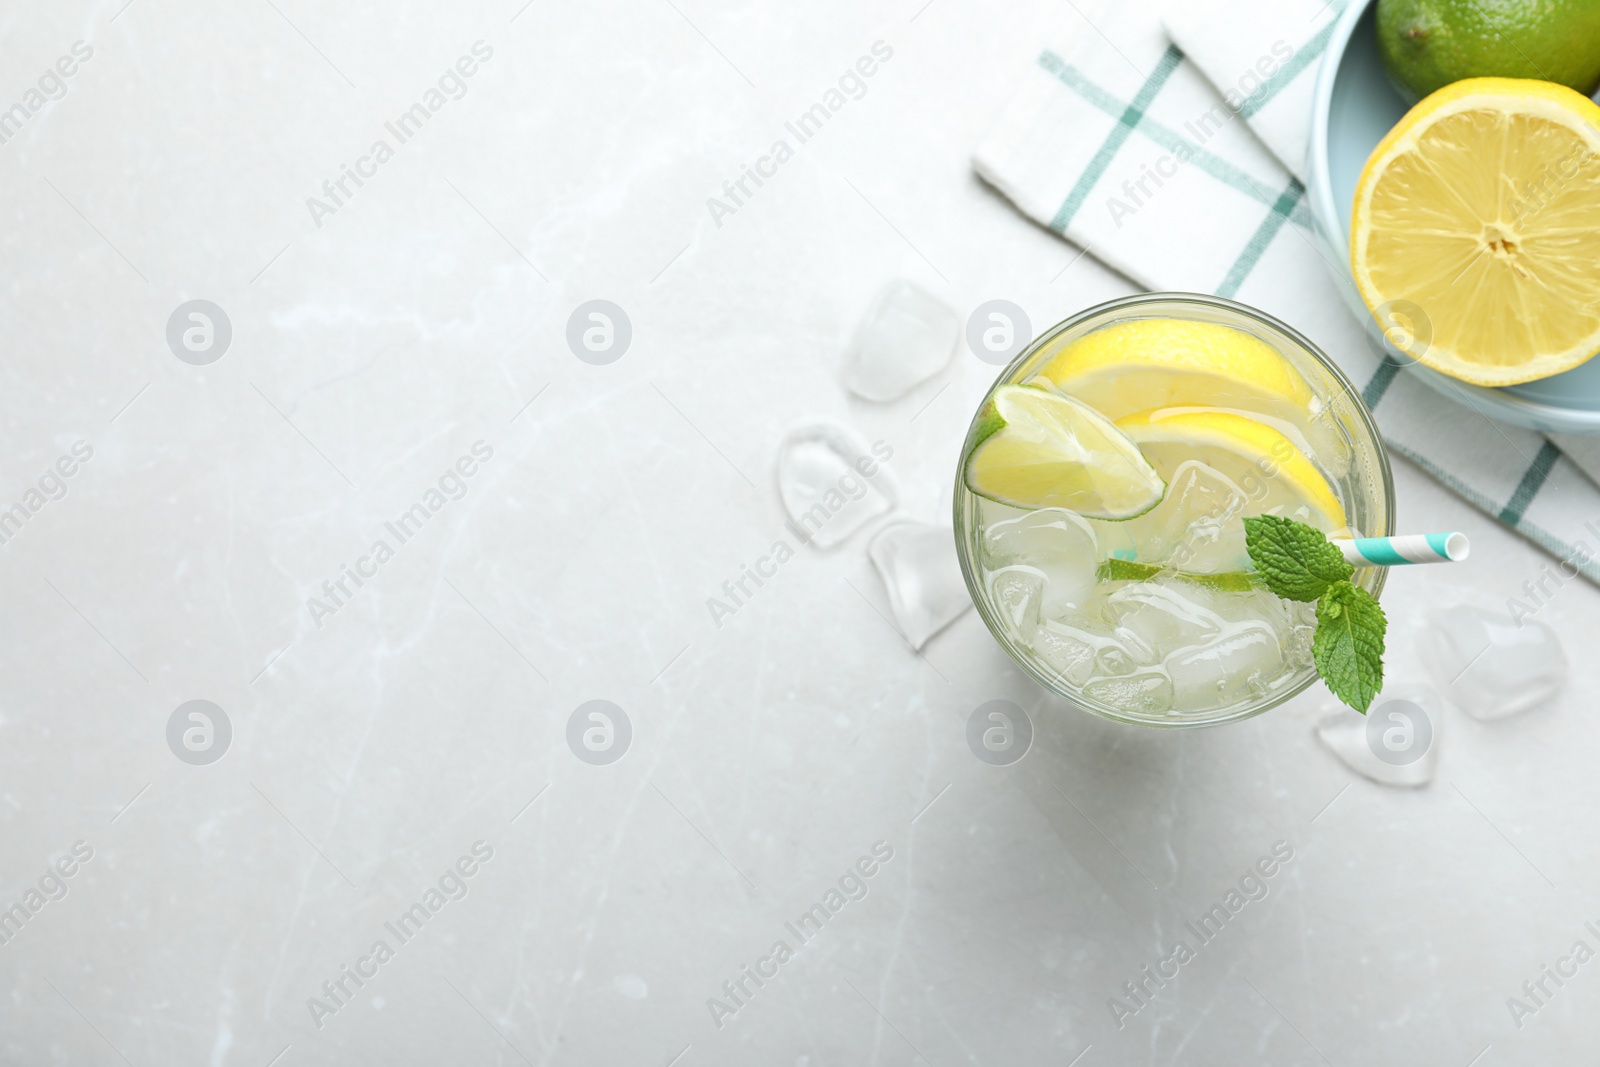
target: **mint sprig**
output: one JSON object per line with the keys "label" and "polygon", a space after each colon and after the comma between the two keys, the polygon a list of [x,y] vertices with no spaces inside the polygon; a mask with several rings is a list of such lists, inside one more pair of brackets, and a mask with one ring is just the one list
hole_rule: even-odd
{"label": "mint sprig", "polygon": [[1382,687],[1384,642],[1387,620],[1377,601],[1363,589],[1346,580],[1329,585],[1316,603],[1317,626],[1313,639],[1313,658],[1319,672],[1330,690],[1347,704],[1364,714]]}
{"label": "mint sprig", "polygon": [[1259,573],[1272,592],[1285,599],[1306,602],[1317,601],[1331,585],[1350,580],[1354,569],[1320,530],[1297,521],[1269,515],[1244,518],[1247,550]]}
{"label": "mint sprig", "polygon": [[1247,550],[1263,583],[1276,595],[1289,600],[1316,603],[1317,626],[1312,647],[1315,666],[1331,692],[1346,704],[1364,714],[1382,687],[1386,617],[1374,597],[1350,580],[1355,571],[1324,533],[1308,525],[1278,516],[1245,517]]}

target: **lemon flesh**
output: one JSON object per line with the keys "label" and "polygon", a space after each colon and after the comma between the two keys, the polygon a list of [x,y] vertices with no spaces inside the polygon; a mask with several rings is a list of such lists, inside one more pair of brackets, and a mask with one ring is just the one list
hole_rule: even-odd
{"label": "lemon flesh", "polygon": [[1037,386],[1003,385],[981,412],[968,441],[963,469],[965,484],[974,494],[1018,508],[1063,507],[1090,518],[1123,519],[1144,513],[1160,501],[1166,485],[1130,439],[1103,416],[1078,401]]}
{"label": "lemon flesh", "polygon": [[1422,319],[1408,353],[1438,371],[1477,385],[1498,386],[1530,381],[1571,369],[1600,351],[1600,107],[1572,90],[1546,82],[1483,77],[1455,83],[1421,101],[1373,152],[1358,184],[1352,215],[1351,263],[1358,290],[1382,326],[1397,301],[1410,302],[1404,317]]}
{"label": "lemon flesh", "polygon": [[1290,439],[1269,425],[1233,413],[1153,410],[1118,419],[1115,425],[1132,439],[1159,474],[1168,479],[1184,461],[1198,461],[1230,479],[1245,495],[1244,515],[1274,514],[1292,518],[1329,532],[1346,528],[1345,512],[1330,483]]}
{"label": "lemon flesh", "polygon": [[1246,332],[1219,324],[1175,319],[1140,319],[1120,323],[1086,334],[1065,347],[1038,372],[1062,390],[1114,420],[1147,409],[1172,406],[1239,408],[1302,423],[1309,417],[1312,392],[1306,381],[1275,348]]}

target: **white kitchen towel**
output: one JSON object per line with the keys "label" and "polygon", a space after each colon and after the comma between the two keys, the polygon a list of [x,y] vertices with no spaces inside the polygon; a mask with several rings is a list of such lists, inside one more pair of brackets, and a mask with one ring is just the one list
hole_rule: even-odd
{"label": "white kitchen towel", "polygon": [[[1492,420],[1464,396],[1459,404],[1434,391],[1370,348],[1364,331],[1342,302],[1330,272],[1340,267],[1316,238],[1302,183],[1292,175],[1167,36],[1159,6],[1146,0],[1079,0],[1060,38],[1044,49],[973,159],[977,172],[1036,220],[1149,289],[1210,292],[1260,308],[1301,330],[1341,365],[1373,409],[1387,444],[1467,500],[1600,585],[1600,490],[1543,434]],[[1263,85],[1298,65],[1301,73],[1277,84],[1293,86],[1316,60],[1300,58],[1317,39],[1315,34],[1284,60],[1272,55],[1269,39]],[[1267,99],[1254,110],[1255,119],[1271,106]],[[1403,502],[1396,521],[1407,530]]]}
{"label": "white kitchen towel", "polygon": [[1172,41],[1221,94],[1226,105],[1248,124],[1285,167],[1304,184],[1315,83],[1320,61],[1346,0],[1182,0],[1166,7],[1162,21]]}

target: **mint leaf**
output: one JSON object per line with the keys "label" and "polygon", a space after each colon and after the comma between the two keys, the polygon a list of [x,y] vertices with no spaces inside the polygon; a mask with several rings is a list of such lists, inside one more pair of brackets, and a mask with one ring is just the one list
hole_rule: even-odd
{"label": "mint leaf", "polygon": [[1285,599],[1316,603],[1317,626],[1312,646],[1314,664],[1330,691],[1348,705],[1364,714],[1382,687],[1386,616],[1371,594],[1350,582],[1355,570],[1321,531],[1300,522],[1276,516],[1245,517],[1246,547],[1261,579],[1273,593]]}
{"label": "mint leaf", "polygon": [[1365,590],[1345,579],[1328,586],[1317,601],[1316,614],[1318,623],[1313,640],[1313,658],[1318,671],[1330,691],[1347,705],[1364,714],[1382,687],[1384,642],[1387,620],[1377,601]]}
{"label": "mint leaf", "polygon": [[1247,550],[1261,577],[1271,591],[1284,599],[1306,602],[1317,601],[1332,585],[1348,581],[1354,573],[1353,568],[1322,532],[1306,524],[1277,516],[1265,515],[1244,518]]}

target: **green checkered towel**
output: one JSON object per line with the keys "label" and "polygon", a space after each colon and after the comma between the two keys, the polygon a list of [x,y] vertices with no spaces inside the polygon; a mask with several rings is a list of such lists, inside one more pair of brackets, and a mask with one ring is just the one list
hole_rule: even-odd
{"label": "green checkered towel", "polygon": [[[975,152],[975,169],[1026,214],[1149,289],[1207,292],[1253,305],[1295,326],[1331,355],[1360,388],[1389,446],[1476,506],[1599,584],[1600,490],[1584,471],[1600,480],[1600,450],[1593,438],[1557,439],[1491,419],[1474,405],[1445,398],[1375,352],[1334,286],[1332,255],[1316,238],[1303,185],[1267,145],[1286,154],[1304,150],[1305,138],[1288,136],[1289,114],[1300,107],[1309,123],[1310,86],[1338,4],[1307,0],[1197,0],[1251,27],[1255,36],[1240,32],[1247,61],[1233,68],[1242,46],[1212,32],[1195,35],[1193,47],[1207,58],[1208,70],[1191,61],[1170,38],[1159,8],[1143,0],[1079,0],[1061,41],[1043,51],[996,125]],[[1213,24],[1220,14],[1197,18],[1171,17],[1172,28]],[[1247,8],[1289,8],[1290,16],[1250,18]]]}

